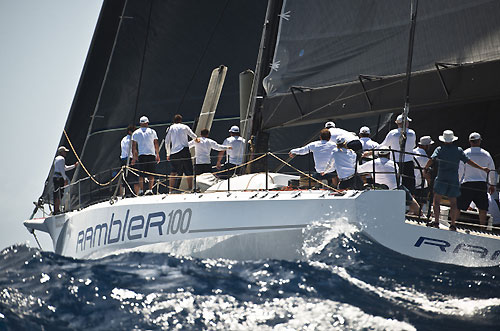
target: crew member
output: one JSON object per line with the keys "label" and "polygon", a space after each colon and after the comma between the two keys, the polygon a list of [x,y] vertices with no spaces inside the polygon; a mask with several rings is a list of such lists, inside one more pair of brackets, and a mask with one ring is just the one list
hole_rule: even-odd
{"label": "crew member", "polygon": [[438,173],[434,183],[434,199],[433,204],[435,221],[427,224],[430,226],[439,227],[440,207],[442,196],[447,196],[450,203],[450,208],[451,224],[449,229],[455,231],[456,227],[455,222],[458,217],[459,211],[457,207],[457,198],[460,194],[458,174],[459,164],[461,161],[483,171],[488,172],[488,168],[480,166],[469,158],[460,147],[456,146],[452,143],[458,139],[452,130],[445,130],[439,138],[440,141],[444,142],[444,145],[437,147],[428,161],[424,169],[427,173],[433,162],[438,161]]}
{"label": "crew member", "polygon": [[53,180],[54,192],[53,190],[54,209],[53,214],[55,215],[60,213],[60,203],[62,195],[64,191],[64,186],[68,185],[69,178],[66,174],[66,171],[69,171],[75,168],[78,164],[78,161],[74,164],[69,166],[65,164],[65,158],[66,154],[69,150],[64,146],[59,146],[57,155],[58,154],[54,160],[53,166],[54,166]]}
{"label": "crew member", "polygon": [[[160,162],[158,138],[155,130],[149,128],[149,119],[145,116],[140,117],[140,127],[132,133],[132,146],[133,154],[132,165],[137,164],[139,171],[139,184],[134,185],[135,192],[138,196],[141,191],[146,195],[150,195],[153,194],[152,190],[154,182],[154,174],[156,171],[156,164]],[[148,178],[149,189],[144,193],[144,177]]]}
{"label": "crew member", "polygon": [[326,167],[325,174],[334,166],[336,170],[339,181],[338,189],[357,189],[359,185],[358,181],[358,177],[356,175],[356,153],[352,149],[348,148],[345,137],[339,136],[336,141],[336,148],[333,149],[330,159]]}
{"label": "crew member", "polygon": [[218,177],[223,178],[228,178],[232,176],[235,172],[240,173],[241,167],[237,169],[231,169],[242,164],[244,155],[246,142],[245,139],[240,136],[240,130],[238,126],[232,126],[229,130],[230,136],[224,140],[222,145],[231,147],[232,148],[225,151],[219,151],[218,158],[216,166],[219,170],[222,168],[221,161],[225,153],[227,153],[226,162],[224,166],[225,172]]}
{"label": "crew member", "polygon": [[193,166],[189,149],[188,136],[199,141],[196,135],[191,129],[190,127],[182,123],[182,117],[180,114],[176,114],[173,119],[173,124],[167,130],[165,141],[165,144],[167,152],[167,160],[171,162],[172,170],[170,174],[169,183],[170,187],[175,188],[179,188],[181,179],[176,177],[184,174],[187,178],[188,189],[191,190],[193,181],[192,174],[193,176]]}
{"label": "crew member", "polygon": [[332,152],[335,146],[330,139],[331,134],[329,130],[325,128],[320,131],[320,140],[312,142],[303,147],[293,149],[289,152],[289,156],[293,157],[296,155],[305,155],[309,153],[313,153],[315,167],[316,173],[312,176],[319,181],[326,180],[328,185],[332,187],[336,187],[338,182],[336,173],[333,167],[327,171],[327,165],[331,157]]}
{"label": "crew member", "polygon": [[331,136],[330,141],[336,145],[337,137],[344,137],[345,139],[347,148],[351,149],[356,153],[360,155],[362,151],[363,147],[362,143],[355,133],[336,127],[335,123],[331,121],[325,123],[325,128],[329,129]]}
{"label": "crew member", "polygon": [[227,146],[221,145],[216,142],[208,137],[209,133],[209,129],[202,129],[201,132],[201,138],[199,138],[199,143],[194,140],[189,142],[189,147],[194,147],[195,151],[195,166],[194,171],[197,176],[203,173],[208,173],[212,172],[212,167],[210,159],[210,153],[212,149],[219,151],[222,151],[233,148],[231,146]]}
{"label": "crew member", "polygon": [[423,204],[427,201],[428,193],[428,182],[430,180],[423,170],[429,158],[430,146],[435,143],[430,136],[422,136],[419,141],[418,146],[413,151],[413,153],[418,155],[413,155],[414,159],[414,164],[415,168],[414,171],[416,187],[415,192],[415,197],[419,203]]}
{"label": "crew member", "polygon": [[[122,138],[121,143],[121,147],[120,162],[122,167],[130,165],[133,157],[132,145],[130,143],[132,135],[136,128],[135,125],[129,125],[127,128],[127,135]],[[126,184],[130,185],[133,181],[133,176],[132,172],[128,169],[124,169],[124,179],[127,183],[122,185],[121,190],[121,196],[125,195],[125,191],[128,189]],[[127,192],[128,195],[131,192]]]}
{"label": "crew member", "polygon": [[[406,132],[407,138],[404,151],[405,152],[403,160],[402,179],[402,183],[413,195],[415,192],[415,187],[414,166],[412,153],[416,143],[416,137],[415,132],[411,129],[407,128]],[[403,116],[402,114],[397,117],[395,122],[399,128],[389,131],[381,145],[387,146],[393,150],[400,150],[400,140],[403,122]],[[394,152],[395,162],[399,162],[400,156],[399,152]],[[413,121],[409,118],[407,118],[407,123]]]}
{"label": "crew member", "polygon": [[[474,168],[468,164],[460,163],[459,174],[461,181],[460,189],[461,194],[458,200],[458,208],[462,210],[467,210],[471,202],[474,202],[479,211],[480,225],[486,225],[487,219],[487,212],[489,208],[488,193],[492,194],[495,190],[496,177],[494,170],[487,174],[480,170]],[[473,161],[478,164],[489,169],[495,169],[495,165],[490,153],[480,147],[482,141],[481,134],[474,132],[469,135],[469,143],[471,147],[464,151],[465,155]]]}
{"label": "crew member", "polygon": [[[363,179],[366,183],[366,175],[370,175],[376,184],[380,185],[384,188],[392,190],[398,188],[397,181],[397,174],[398,168],[397,164],[390,159],[390,151],[388,147],[384,146],[379,147],[379,151],[377,152],[378,158],[367,162],[358,167],[358,174],[364,174]],[[406,192],[406,204],[409,208],[411,213],[418,215],[420,210],[420,206],[407,189],[403,186],[399,187]]]}
{"label": "crew member", "polygon": [[[362,150],[363,152],[375,149],[379,147],[379,144],[371,139],[370,136],[371,135],[370,128],[366,126],[364,126],[360,128],[359,133],[359,139],[362,145]],[[370,158],[362,156],[360,164],[361,163],[362,164],[372,159]]]}

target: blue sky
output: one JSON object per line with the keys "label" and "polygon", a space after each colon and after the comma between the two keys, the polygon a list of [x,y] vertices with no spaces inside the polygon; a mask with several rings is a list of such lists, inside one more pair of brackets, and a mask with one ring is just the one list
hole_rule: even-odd
{"label": "blue sky", "polygon": [[[0,142],[3,156],[0,165],[0,250],[15,243],[29,242],[30,246],[36,246],[33,236],[29,234],[22,224],[23,220],[29,217],[34,207],[33,202],[40,196],[44,182],[49,171],[77,86],[102,4],[102,0],[0,0],[0,108],[4,127],[0,131]],[[38,234],[43,248],[53,250],[49,236],[45,234]]]}

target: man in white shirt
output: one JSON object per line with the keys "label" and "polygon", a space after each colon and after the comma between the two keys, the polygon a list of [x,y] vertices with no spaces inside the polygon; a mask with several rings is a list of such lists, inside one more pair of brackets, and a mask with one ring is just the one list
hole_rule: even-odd
{"label": "man in white shirt", "polygon": [[169,182],[170,188],[178,188],[180,185],[180,178],[176,177],[184,175],[187,176],[188,189],[191,190],[193,181],[193,166],[189,149],[188,136],[199,141],[195,133],[191,129],[190,127],[182,123],[182,117],[180,114],[176,114],[173,119],[173,124],[167,129],[166,133],[165,144],[167,152],[167,160],[171,162],[172,170],[170,174]]}
{"label": "man in white shirt", "polygon": [[[362,150],[363,152],[378,148],[379,144],[371,139],[370,137],[371,133],[370,128],[366,126],[364,126],[360,128],[359,133],[359,139],[362,145]],[[360,163],[362,164],[372,159],[366,157],[362,157]]]}
{"label": "man in white shirt", "polygon": [[216,142],[208,137],[209,133],[209,129],[204,129],[200,131],[201,137],[198,142],[192,139],[189,143],[189,147],[194,147],[195,151],[195,166],[194,171],[197,176],[203,173],[208,173],[212,172],[212,167],[210,157],[210,153],[212,149],[219,151],[222,151],[233,148],[229,146],[220,145]]}
{"label": "man in white shirt", "polygon": [[145,116],[140,117],[140,127],[132,133],[132,146],[133,154],[132,165],[137,164],[139,171],[139,184],[134,185],[135,192],[138,196],[140,190],[144,191],[144,177],[148,176],[149,184],[149,189],[143,194],[153,194],[152,189],[154,182],[154,174],[156,171],[156,164],[160,162],[158,138],[155,130],[149,128],[149,119]]}
{"label": "man in white shirt", "polygon": [[351,149],[347,147],[347,143],[345,137],[339,136],[336,141],[336,148],[334,148],[331,154],[330,159],[327,164],[325,172],[326,174],[333,167],[335,167],[339,181],[338,189],[357,189],[359,185],[358,180],[359,180],[355,173],[356,171],[356,161],[357,157],[355,152]]}
{"label": "man in white shirt", "polygon": [[68,185],[69,179],[67,175],[66,176],[66,171],[69,171],[75,168],[78,164],[78,161],[74,164],[69,166],[65,164],[65,158],[66,154],[69,150],[63,146],[58,147],[58,154],[55,159],[53,165],[54,166],[53,181],[54,189],[53,194],[54,206],[54,210],[53,214],[55,215],[60,213],[60,202],[62,195],[64,191],[64,186]]}
{"label": "man in white shirt", "polygon": [[413,155],[415,168],[414,171],[416,188],[415,191],[415,197],[420,204],[425,203],[427,200],[429,188],[428,187],[428,178],[427,180],[428,175],[423,170],[429,159],[430,159],[429,154],[431,146],[434,142],[430,136],[422,136],[419,141],[418,147],[413,150],[413,153],[418,155]]}
{"label": "man in white shirt", "polygon": [[[473,200],[479,211],[480,225],[486,225],[487,219],[487,212],[489,207],[488,192],[492,194],[495,189],[494,185],[496,182],[495,172],[490,170],[489,174],[479,169],[474,168],[467,164],[461,162],[459,169],[459,178],[461,183],[460,188],[460,195],[458,198],[458,208],[462,210],[467,210]],[[469,135],[470,148],[466,149],[464,152],[470,159],[481,166],[491,169],[495,169],[494,161],[489,153],[480,147],[482,139],[480,133],[474,132]]]}
{"label": "man in white shirt", "polygon": [[374,149],[375,149],[380,146],[379,145],[378,143],[374,141],[370,138],[371,132],[369,127],[365,126],[364,126],[360,128],[359,133],[359,139],[361,142],[363,151]]}
{"label": "man in white shirt", "polygon": [[360,155],[362,151],[362,143],[355,133],[336,127],[335,123],[331,121],[325,123],[325,127],[330,131],[331,135],[330,141],[336,145],[337,137],[344,137],[346,141],[347,148],[351,149],[356,153]]}
{"label": "man in white shirt", "polygon": [[[413,154],[405,154],[403,160],[402,179],[402,183],[413,195],[415,192],[415,182],[414,171]],[[400,144],[399,140],[401,136],[402,127],[403,115],[399,115],[395,122],[399,128],[389,131],[389,132],[382,143],[379,145],[387,146],[393,150],[400,150]],[[416,136],[415,132],[411,129],[407,128],[407,138],[405,148],[405,153],[413,153],[416,143]],[[400,154],[399,152],[394,152],[395,161],[397,163],[399,162]],[[407,123],[412,121],[409,117]]]}
{"label": "man in white shirt", "polygon": [[[131,163],[133,156],[132,146],[130,142],[131,142],[131,138],[132,134],[135,130],[135,125],[129,125],[127,128],[127,135],[122,138],[120,145],[121,146],[120,163],[122,167],[129,165]],[[124,173],[124,179],[129,185],[133,183],[134,178],[132,172],[125,168]],[[127,185],[122,185],[121,190],[121,194],[124,195],[127,187]],[[127,195],[130,193],[127,189]]]}
{"label": "man in white shirt", "polygon": [[318,180],[326,180],[331,187],[336,187],[338,182],[337,175],[333,166],[327,170],[327,166],[333,150],[335,146],[330,139],[331,134],[329,130],[325,128],[320,131],[320,140],[312,142],[303,147],[292,149],[289,153],[290,157],[294,157],[296,155],[305,155],[312,152],[314,160],[316,173],[312,177]]}
{"label": "man in white shirt", "polygon": [[[387,189],[393,190],[398,188],[397,181],[397,172],[398,168],[397,164],[390,159],[390,151],[388,147],[384,146],[379,146],[380,150],[377,152],[378,158],[362,164],[358,169],[358,173],[368,175],[370,175],[376,184],[387,186]],[[412,196],[409,191],[402,186],[401,188],[406,192],[406,205],[409,206],[410,211],[418,216],[420,207],[417,202]]]}
{"label": "man in white shirt", "polygon": [[224,146],[229,146],[232,148],[225,151],[219,151],[218,158],[216,166],[218,170],[222,168],[221,161],[225,153],[227,153],[226,162],[224,168],[226,172],[218,176],[221,178],[228,178],[232,176],[235,172],[240,173],[241,171],[241,167],[236,169],[228,170],[242,164],[245,151],[246,143],[245,139],[240,136],[240,131],[238,126],[232,126],[229,131],[230,137],[226,138],[223,143]]}

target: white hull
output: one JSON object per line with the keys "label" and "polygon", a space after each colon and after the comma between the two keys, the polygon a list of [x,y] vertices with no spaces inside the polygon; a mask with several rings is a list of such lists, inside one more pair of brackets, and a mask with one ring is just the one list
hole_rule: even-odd
{"label": "white hull", "polygon": [[97,204],[81,210],[43,219],[26,221],[27,228],[49,232],[53,240],[55,252],[62,255],[78,258],[96,258],[141,246],[141,250],[169,252],[174,254],[208,258],[253,259],[272,258],[294,260],[304,257],[302,250],[304,229],[313,223],[332,222],[341,218],[360,227],[362,231],[377,242],[399,253],[425,260],[469,266],[491,266],[500,264],[500,240],[494,237],[480,236],[405,223],[404,191],[352,191],[342,196],[334,195],[326,191],[262,191],[258,192],[221,192],[143,197],[120,200],[113,204],[106,202]]}

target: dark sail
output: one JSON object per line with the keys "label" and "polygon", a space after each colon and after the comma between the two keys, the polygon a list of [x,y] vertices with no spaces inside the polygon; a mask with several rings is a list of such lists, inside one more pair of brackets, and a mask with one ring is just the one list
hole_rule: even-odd
{"label": "dark sail", "polygon": [[[410,23],[410,1],[351,1],[315,1],[313,7],[309,2],[288,0],[283,2],[281,10],[275,14],[280,23],[277,29],[276,47],[270,51],[272,57],[262,81],[262,101],[256,109],[254,133],[261,136],[270,135],[270,146],[285,146],[278,141],[284,142],[290,127],[301,126],[305,131],[304,138],[319,130],[318,124],[333,119],[351,131],[367,124],[380,130],[380,123],[391,123],[384,114],[401,113],[405,95],[405,74]],[[414,45],[412,81],[410,92],[412,125],[419,135],[429,134],[436,138],[445,129],[454,129],[465,141],[469,133],[475,130],[485,134],[485,147],[500,152],[494,144],[495,138],[488,134],[493,132],[491,125],[500,121],[500,115],[492,110],[500,101],[495,74],[500,68],[500,2],[492,0],[471,1],[467,0],[452,1],[420,0]],[[476,115],[473,121],[464,121],[472,110]],[[436,122],[434,118],[441,118],[443,122]]]}
{"label": "dark sail", "polygon": [[[100,182],[107,182],[115,173],[110,168],[119,166],[120,140],[126,133],[127,125],[137,123],[140,115],[148,115],[151,125],[157,132],[161,141],[174,114],[182,113],[187,124],[192,124],[199,114],[212,70],[222,64],[228,66],[228,72],[212,128],[212,137],[220,141],[227,136],[230,125],[239,124],[239,73],[255,66],[261,32],[268,1],[242,1],[218,0],[213,1],[159,0],[106,0],[103,6],[79,85],[65,128],[73,145],[89,172]],[[82,205],[99,199],[100,195],[110,197],[110,190],[101,194],[90,193],[99,187],[88,180],[77,188],[81,193],[89,192],[77,205]],[[88,176],[80,167],[76,170],[72,183]],[[45,202],[51,201],[50,182],[48,179],[44,195]],[[63,134],[61,144],[69,146]],[[163,163],[159,170],[165,174],[166,169]],[[73,160],[68,156],[67,164]],[[161,152],[162,160],[166,153]]]}

